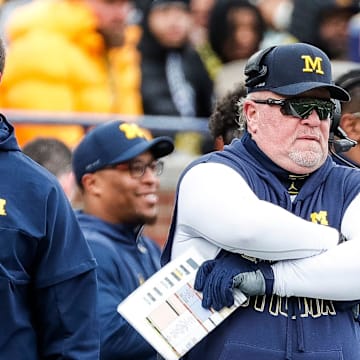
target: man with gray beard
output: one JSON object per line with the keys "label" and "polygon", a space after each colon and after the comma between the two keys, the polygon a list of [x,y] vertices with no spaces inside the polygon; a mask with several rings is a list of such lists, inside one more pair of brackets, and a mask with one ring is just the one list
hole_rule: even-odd
{"label": "man with gray beard", "polygon": [[180,177],[169,238],[162,254],[162,266],[179,256],[193,245],[207,260],[200,266],[193,286],[202,293],[202,307],[218,310],[234,305],[233,289],[238,287],[247,297],[247,301],[184,356],[184,360],[207,359],[237,360],[246,359],[268,360],[303,359],[329,360],[334,359],[355,360],[360,358],[360,338],[359,315],[360,289],[358,285],[360,240],[360,172],[352,168],[338,165],[330,157],[328,147],[330,127],[335,109],[335,100],[349,102],[350,96],[346,91],[332,82],[330,61],[326,54],[316,47],[303,43],[269,47],[256,53],[249,59],[245,68],[247,95],[242,101],[243,113],[246,120],[246,130],[241,139],[236,139],[222,150],[205,155],[188,166]]}

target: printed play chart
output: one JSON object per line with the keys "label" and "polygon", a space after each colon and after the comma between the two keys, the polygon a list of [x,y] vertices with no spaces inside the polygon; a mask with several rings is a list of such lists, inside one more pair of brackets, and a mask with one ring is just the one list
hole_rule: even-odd
{"label": "printed play chart", "polygon": [[201,294],[193,288],[194,281],[197,270],[204,260],[200,254],[192,247],[185,253],[169,263],[149,279],[121,303],[119,305],[117,310],[166,360],[176,360],[181,357],[217,326],[237,308],[246,301],[246,297],[239,290],[235,290],[235,304],[230,308],[224,308],[219,312],[201,307]]}

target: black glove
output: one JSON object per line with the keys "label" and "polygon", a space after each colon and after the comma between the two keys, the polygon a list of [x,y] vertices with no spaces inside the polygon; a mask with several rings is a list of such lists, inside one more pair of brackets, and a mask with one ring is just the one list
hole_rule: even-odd
{"label": "black glove", "polygon": [[223,253],[224,255],[213,260],[205,261],[200,267],[197,273],[194,285],[195,289],[203,292],[202,307],[207,308],[211,307],[217,311],[223,308],[232,306],[234,302],[233,288],[236,287],[247,296],[260,295],[267,293],[272,294],[274,275],[269,263],[262,262],[258,263],[246,259],[239,255],[231,253]]}

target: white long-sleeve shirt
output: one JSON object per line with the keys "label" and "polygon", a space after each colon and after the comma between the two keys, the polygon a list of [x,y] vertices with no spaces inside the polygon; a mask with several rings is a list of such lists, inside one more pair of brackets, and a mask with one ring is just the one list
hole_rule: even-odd
{"label": "white long-sleeve shirt", "polygon": [[179,189],[177,223],[172,249],[172,258],[174,258],[191,246],[195,247],[208,259],[214,258],[221,249],[244,254],[262,259],[279,261],[272,265],[275,277],[274,292],[281,296],[299,296],[338,300],[351,300],[360,299],[360,283],[358,279],[360,272],[360,220],[360,194],[353,200],[343,216],[341,227],[341,231],[349,241],[338,245],[339,233],[336,229],[305,220],[276,205],[259,199],[240,175],[230,167],[217,163],[202,163],[191,168],[183,178]]}

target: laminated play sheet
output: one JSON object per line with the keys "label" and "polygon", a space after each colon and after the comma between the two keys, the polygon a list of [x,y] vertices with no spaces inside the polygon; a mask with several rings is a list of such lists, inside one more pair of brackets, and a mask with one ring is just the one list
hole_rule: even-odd
{"label": "laminated play sheet", "polygon": [[202,263],[204,259],[196,249],[192,248],[166,265],[120,303],[117,310],[166,360],[176,360],[181,357],[217,326],[238,307],[248,299],[238,290],[234,291],[235,303],[231,308],[224,308],[220,311],[208,310],[201,306],[202,294],[196,291],[193,286],[197,270]]}

